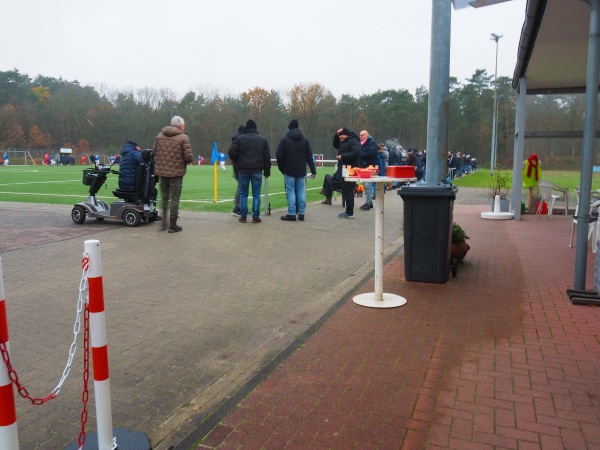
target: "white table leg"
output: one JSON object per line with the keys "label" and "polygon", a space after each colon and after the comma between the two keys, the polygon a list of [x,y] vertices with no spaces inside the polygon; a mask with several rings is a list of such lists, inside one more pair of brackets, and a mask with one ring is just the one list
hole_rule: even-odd
{"label": "white table leg", "polygon": [[374,201],[375,223],[375,292],[371,293],[359,294],[353,298],[354,303],[364,306],[379,308],[389,308],[402,306],[408,302],[404,297],[383,292],[383,276],[384,254],[384,182],[376,182],[376,198]]}
{"label": "white table leg", "polygon": [[383,299],[383,264],[384,256],[383,254],[384,244],[384,188],[383,183],[375,183],[376,187],[376,199],[374,203],[375,221],[375,300],[382,301]]}

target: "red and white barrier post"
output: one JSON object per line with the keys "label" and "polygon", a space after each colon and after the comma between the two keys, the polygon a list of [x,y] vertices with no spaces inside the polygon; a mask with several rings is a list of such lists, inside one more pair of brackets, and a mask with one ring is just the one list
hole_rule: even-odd
{"label": "red and white barrier post", "polygon": [[89,258],[88,279],[89,293],[90,333],[91,337],[94,386],[96,405],[98,444],[98,450],[113,450],[113,433],[111,409],[109,370],[103,288],[100,241],[96,240],[86,240],[83,247]]}
{"label": "red and white barrier post", "polygon": [[[0,449],[19,449],[17,421],[16,420],[16,410],[14,392],[12,381],[8,373],[8,369],[4,358],[0,356]],[[2,260],[0,257],[0,337],[5,343],[7,352],[9,352],[9,341],[8,326],[3,279],[2,264]]]}

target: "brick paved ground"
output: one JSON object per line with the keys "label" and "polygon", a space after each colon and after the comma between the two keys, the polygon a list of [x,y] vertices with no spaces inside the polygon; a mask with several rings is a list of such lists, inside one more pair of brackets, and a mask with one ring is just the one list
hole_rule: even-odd
{"label": "brick paved ground", "polygon": [[[591,306],[572,306],[565,291],[573,285],[575,248],[568,248],[571,219],[524,216],[522,222],[480,220],[481,206],[455,205],[455,219],[469,233],[471,249],[456,276],[443,285],[405,282],[402,252],[385,265],[385,291],[400,294],[409,300],[406,306],[394,309],[368,309],[347,301],[316,333],[235,408],[194,448],[245,449],[425,449],[600,449],[600,309]],[[593,288],[592,273],[594,261],[590,250],[587,289]],[[373,280],[368,280],[358,292],[372,291]]]}

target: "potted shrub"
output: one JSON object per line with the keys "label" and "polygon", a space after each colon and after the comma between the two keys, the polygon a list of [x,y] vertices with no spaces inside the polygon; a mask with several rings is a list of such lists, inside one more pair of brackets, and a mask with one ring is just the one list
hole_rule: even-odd
{"label": "potted shrub", "polygon": [[452,228],[451,256],[451,259],[457,259],[458,261],[462,261],[470,248],[469,244],[465,241],[469,238],[464,230],[461,226],[454,222]]}
{"label": "potted shrub", "polygon": [[489,188],[489,196],[491,197],[492,205],[492,212],[494,211],[496,194],[500,196],[500,212],[509,212],[509,203],[508,194],[510,190],[510,172],[501,170],[497,166],[490,175],[490,179],[488,184]]}

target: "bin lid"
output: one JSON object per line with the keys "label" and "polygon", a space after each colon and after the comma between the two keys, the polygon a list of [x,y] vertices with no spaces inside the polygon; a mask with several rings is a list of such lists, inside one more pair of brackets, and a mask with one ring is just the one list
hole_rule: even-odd
{"label": "bin lid", "polygon": [[456,185],[441,183],[436,184],[420,183],[415,183],[407,184],[401,187],[399,194],[402,197],[408,196],[431,197],[450,197],[455,198],[458,188]]}

